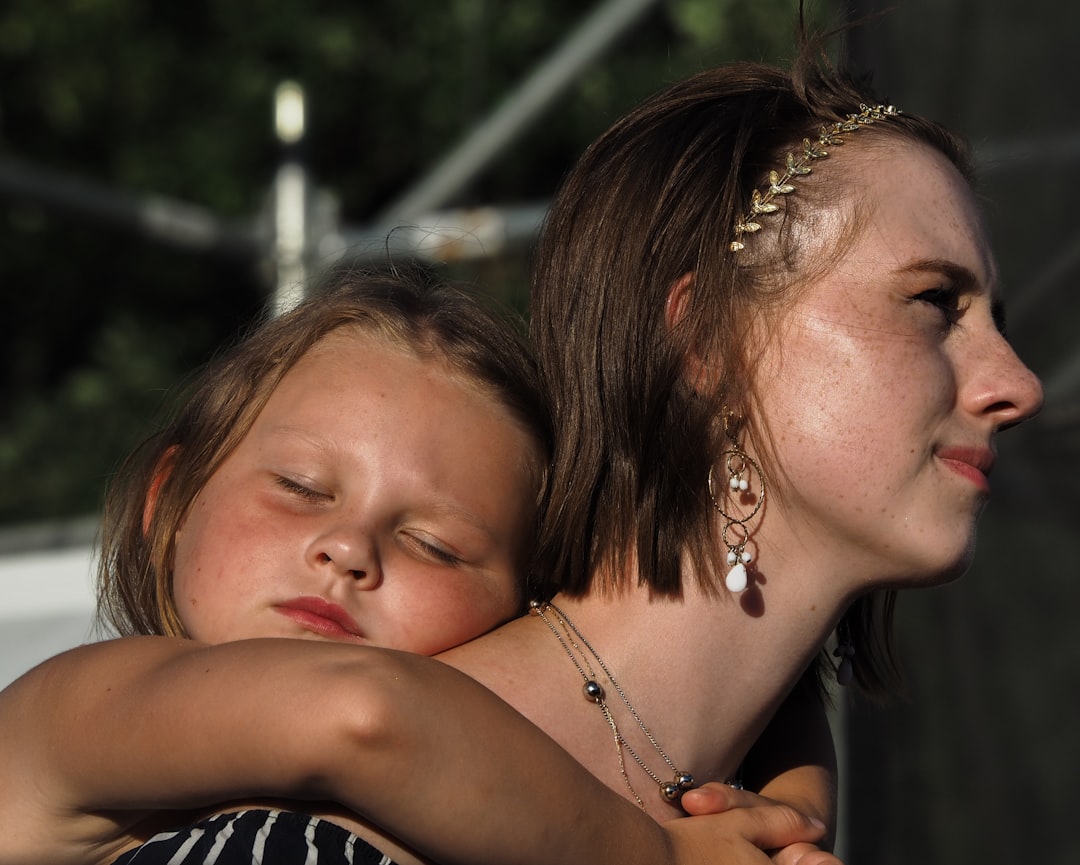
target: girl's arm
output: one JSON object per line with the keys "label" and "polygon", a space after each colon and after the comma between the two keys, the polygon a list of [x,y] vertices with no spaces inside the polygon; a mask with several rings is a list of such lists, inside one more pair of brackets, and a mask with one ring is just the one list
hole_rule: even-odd
{"label": "girl's arm", "polygon": [[803,842],[792,844],[774,853],[773,860],[779,865],[834,865],[840,861],[830,854],[835,834],[837,774],[834,743],[815,672],[808,672],[782,705],[766,729],[755,743],[743,764],[743,779],[747,787],[761,795],[737,793],[714,785],[684,795],[683,804],[690,814],[703,814],[764,801],[781,802],[791,806],[800,813],[818,819],[828,827],[828,834],[814,845]]}
{"label": "girl's arm", "polygon": [[837,773],[835,748],[828,719],[820,694],[815,671],[807,672],[779,709],[762,735],[755,743],[743,764],[743,779],[748,789],[754,790],[766,797],[792,805],[803,813],[818,819],[830,828],[830,836],[827,843],[831,846],[836,817]]}
{"label": "girl's arm", "polygon": [[347,645],[279,639],[253,640],[210,647],[174,638],[131,638],[79,648],[46,662],[0,693],[0,864],[107,862],[151,811],[204,807],[231,800],[270,796],[336,801],[387,830],[423,854],[443,863],[553,863],[579,861],[618,863],[733,863],[767,861],[759,850],[820,838],[823,830],[791,809],[764,806],[669,823],[663,828],[597,780],[538,729],[484,687],[444,664],[414,655]]}

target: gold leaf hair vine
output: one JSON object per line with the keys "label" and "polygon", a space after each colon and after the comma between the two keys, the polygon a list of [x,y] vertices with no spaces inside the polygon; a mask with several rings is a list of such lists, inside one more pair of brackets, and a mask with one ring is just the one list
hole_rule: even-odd
{"label": "gold leaf hair vine", "polygon": [[880,120],[899,115],[900,111],[893,106],[879,105],[874,106],[860,105],[860,112],[848,115],[846,119],[821,127],[817,141],[803,139],[801,155],[788,151],[783,174],[773,169],[769,174],[769,184],[764,192],[758,189],[753,190],[748,214],[737,221],[735,228],[735,238],[730,244],[730,251],[737,252],[744,248],[743,236],[760,231],[761,225],[756,219],[761,215],[775,212],[779,206],[774,202],[775,196],[790,194],[796,190],[792,182],[795,178],[812,173],[811,162],[828,156],[828,147],[842,145],[841,133],[849,133]]}

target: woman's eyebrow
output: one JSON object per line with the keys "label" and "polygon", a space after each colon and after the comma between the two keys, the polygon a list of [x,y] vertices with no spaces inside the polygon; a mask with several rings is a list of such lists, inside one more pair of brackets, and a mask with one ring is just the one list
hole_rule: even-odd
{"label": "woman's eyebrow", "polygon": [[948,259],[925,259],[910,263],[899,268],[898,273],[936,273],[945,277],[961,291],[972,291],[980,285],[980,280],[974,272],[966,267]]}

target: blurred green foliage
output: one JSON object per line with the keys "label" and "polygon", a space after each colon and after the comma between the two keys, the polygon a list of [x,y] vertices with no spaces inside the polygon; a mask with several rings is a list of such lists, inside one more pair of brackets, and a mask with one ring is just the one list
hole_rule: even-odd
{"label": "blurred green foliage", "polygon": [[[310,106],[304,157],[318,185],[334,192],[345,224],[362,225],[420,175],[484,116],[594,8],[573,0],[494,2],[483,0],[407,3],[390,0],[261,3],[245,0],[153,4],[131,0],[7,0],[0,12],[0,155],[75,174],[134,193],[161,195],[203,207],[222,217],[249,222],[265,216],[268,191],[280,154],[272,130],[272,97],[277,84],[289,78],[304,85]],[[0,198],[0,286],[6,307],[0,329],[0,524],[96,511],[105,479],[118,460],[144,433],[164,390],[206,359],[264,304],[266,262],[179,252],[102,222],[44,209],[33,201]],[[742,3],[683,0],[658,4],[535,125],[450,205],[546,200],[577,153],[619,113],[665,82],[731,56],[777,57],[790,52],[792,15],[788,1],[759,0],[748,15]],[[477,281],[523,304],[526,262],[520,258],[453,267],[452,277]]]}

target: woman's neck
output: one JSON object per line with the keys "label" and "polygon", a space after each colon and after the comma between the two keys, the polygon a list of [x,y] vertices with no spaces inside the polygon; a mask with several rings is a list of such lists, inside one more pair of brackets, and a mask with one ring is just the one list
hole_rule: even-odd
{"label": "woman's neck", "polygon": [[[608,719],[582,694],[583,674],[570,658],[573,653],[581,666],[588,650],[572,637],[575,629],[600,657],[653,737],[677,768],[693,773],[698,782],[731,777],[748,749],[826,639],[841,611],[839,604],[807,603],[796,590],[782,591],[778,579],[734,597],[722,589],[714,598],[689,580],[680,598],[660,598],[645,588],[634,587],[612,595],[591,594],[577,598],[556,596],[557,614],[540,618],[531,614],[445,655],[443,659],[483,682],[537,724],[612,788],[629,797]],[[666,778],[671,772],[590,654],[589,660],[618,730],[655,774]],[[662,819],[678,812],[659,803],[654,785],[624,751],[627,775],[652,814]],[[574,626],[569,632],[557,623],[561,617]]]}
{"label": "woman's neck", "polygon": [[826,640],[839,613],[822,605],[799,604],[797,597],[769,597],[765,588],[753,587],[734,597],[722,589],[716,597],[707,594],[695,584],[688,584],[680,598],[660,598],[643,589],[634,589],[614,598],[591,597],[554,599],[599,652],[650,726],[671,728],[666,738],[679,743],[698,765],[704,764],[710,774],[729,774]]}

